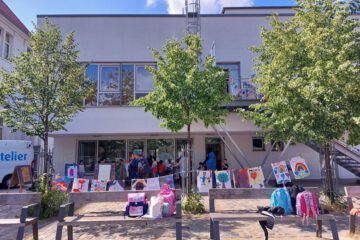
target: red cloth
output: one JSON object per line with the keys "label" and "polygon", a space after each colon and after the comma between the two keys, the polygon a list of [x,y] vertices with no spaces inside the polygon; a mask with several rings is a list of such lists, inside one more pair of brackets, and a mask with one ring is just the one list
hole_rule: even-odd
{"label": "red cloth", "polygon": [[158,168],[159,174],[161,174],[165,172],[165,165],[163,164],[158,164]]}

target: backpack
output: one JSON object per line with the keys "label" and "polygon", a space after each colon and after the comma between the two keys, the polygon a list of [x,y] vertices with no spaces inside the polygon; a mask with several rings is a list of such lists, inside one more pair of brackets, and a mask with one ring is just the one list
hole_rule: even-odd
{"label": "backpack", "polygon": [[147,213],[148,207],[148,203],[147,205],[145,193],[129,193],[128,196],[128,201],[126,206],[125,215],[131,217],[137,217],[142,216]]}
{"label": "backpack", "polygon": [[163,200],[161,196],[156,196],[158,197],[152,196],[154,197],[151,197],[150,203],[148,211],[148,215],[149,215],[153,218],[162,218],[162,210]]}
{"label": "backpack", "polygon": [[167,202],[169,206],[169,212],[168,210],[163,208],[163,215],[164,217],[173,216],[175,211],[175,195],[173,191],[171,189],[169,185],[163,183],[162,188],[159,194],[163,199],[164,204],[163,207]]}
{"label": "backpack", "polygon": [[291,200],[292,207],[294,211],[293,213],[296,214],[296,200],[297,196],[299,193],[304,191],[304,188],[300,186],[296,185],[295,185],[288,188]]}
{"label": "backpack", "polygon": [[316,219],[319,214],[319,210],[317,204],[317,200],[315,194],[311,192],[307,191],[302,191],[304,192],[299,193],[296,198],[296,214],[299,216],[303,217],[303,222],[304,224],[306,218],[307,222],[309,217],[312,217]]}
{"label": "backpack", "polygon": [[284,210],[286,215],[288,214],[292,214],[293,212],[292,206],[291,203],[290,195],[287,189],[285,188],[276,188],[278,189],[274,190],[271,196],[271,201],[270,206],[273,207],[282,207]]}

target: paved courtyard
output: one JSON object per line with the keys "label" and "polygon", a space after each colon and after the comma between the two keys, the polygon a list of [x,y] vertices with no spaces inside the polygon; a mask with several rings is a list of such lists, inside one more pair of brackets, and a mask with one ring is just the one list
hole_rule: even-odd
{"label": "paved courtyard", "polygon": [[[156,239],[162,240],[175,238],[175,230],[173,225],[167,224],[155,224],[153,225],[140,225],[138,224],[125,227],[111,226],[84,227],[74,228],[74,238],[87,240],[96,239]],[[308,225],[302,225],[300,219],[298,223],[279,223],[275,225],[274,229],[270,231],[270,239],[292,240],[315,239],[315,223],[313,222]],[[224,223],[220,225],[222,239],[263,239],[263,234],[258,222],[233,222],[231,223]],[[183,226],[183,239],[209,239],[209,229],[208,214],[204,214],[199,216],[193,216],[185,215]],[[222,200],[216,202],[216,209],[226,210],[239,209],[255,209],[257,205],[269,205],[269,200],[252,201],[238,200]],[[77,213],[88,213],[95,214],[102,211],[122,211],[123,205],[116,203],[105,203],[103,204],[88,204],[77,209]],[[55,239],[56,223],[56,218],[44,221],[40,221],[39,239]],[[336,213],[337,219],[337,223],[340,234],[340,239],[360,239],[360,232],[356,235],[352,237],[348,235],[348,218],[346,214]],[[0,210],[0,218],[7,215],[18,216],[20,211],[20,207],[15,207],[3,206]],[[0,240],[11,239],[15,239],[16,231],[15,229],[4,228],[0,230]],[[331,234],[328,227],[328,224],[324,222],[324,230],[323,239],[331,239]],[[30,227],[26,233],[26,239],[32,239]],[[208,211],[207,197],[204,197],[204,202]],[[63,234],[63,239],[67,239],[65,228]]]}

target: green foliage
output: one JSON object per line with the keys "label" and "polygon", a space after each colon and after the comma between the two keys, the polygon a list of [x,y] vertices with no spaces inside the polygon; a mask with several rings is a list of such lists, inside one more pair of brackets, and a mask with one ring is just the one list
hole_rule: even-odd
{"label": "green foliage", "polygon": [[189,192],[189,193],[182,203],[182,208],[185,213],[197,214],[201,214],[205,212],[205,208],[203,203],[202,202],[202,198],[200,194],[193,192]]}
{"label": "green foliage", "polygon": [[67,200],[67,193],[61,192],[60,190],[53,188],[49,187],[49,183],[47,175],[44,175],[39,178],[35,185],[35,188],[36,192],[41,192],[40,214],[40,218],[48,218],[53,217],[58,215],[58,211],[61,204],[64,204]]}
{"label": "green foliage", "polygon": [[70,33],[63,41],[61,33],[56,26],[51,24],[46,20],[44,24],[43,30],[37,27],[31,36],[30,43],[31,51],[24,52],[10,60],[14,67],[13,71],[1,70],[1,76],[3,80],[0,86],[0,104],[5,108],[0,112],[7,126],[25,133],[30,136],[38,136],[44,140],[48,138],[48,133],[64,129],[64,125],[80,110],[82,110],[82,101],[91,91],[91,81],[84,79],[84,72],[85,66],[78,62],[79,53],[76,49],[76,45],[74,41],[74,33]]}
{"label": "green foliage", "polygon": [[281,140],[285,141],[291,139],[296,142],[307,142],[311,140],[317,143],[329,143],[335,139],[339,139],[345,132],[349,132],[349,143],[355,144],[360,142],[360,123],[356,122],[360,115],[360,104],[359,100],[360,92],[360,32],[356,29],[360,27],[358,20],[351,17],[355,10],[359,10],[359,1],[311,0],[298,1],[298,6],[295,17],[286,21],[280,21],[279,16],[272,16],[271,21],[272,30],[262,28],[261,32],[262,42],[261,47],[251,48],[257,55],[255,68],[257,73],[254,82],[260,85],[259,91],[265,95],[264,100],[260,103],[250,106],[254,111],[241,111],[242,115],[252,120],[263,129],[263,133],[267,139]]}
{"label": "green foliage", "polygon": [[335,211],[339,212],[340,211],[345,212],[347,208],[347,203],[345,200],[344,195],[339,194],[335,193],[333,199],[329,198],[329,196],[325,193],[322,192],[321,197],[323,204],[325,209],[331,211]]}
{"label": "green foliage", "polygon": [[189,125],[199,120],[203,121],[205,125],[214,124],[221,122],[226,112],[220,105],[228,100],[229,96],[226,92],[226,73],[222,69],[215,66],[213,57],[207,56],[202,64],[200,60],[202,45],[202,39],[197,35],[188,35],[181,41],[175,40],[168,40],[162,49],[163,55],[155,49],[151,49],[153,55],[157,63],[157,69],[150,67],[147,69],[153,74],[155,90],[149,94],[133,102],[134,105],[144,106],[146,111],[150,111],[157,118],[163,120],[162,126],[167,128],[174,132],[181,130],[184,126]]}

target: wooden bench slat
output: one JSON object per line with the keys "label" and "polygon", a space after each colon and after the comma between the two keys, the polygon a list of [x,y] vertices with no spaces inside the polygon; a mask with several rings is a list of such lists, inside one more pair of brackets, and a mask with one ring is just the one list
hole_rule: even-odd
{"label": "wooden bench slat", "polygon": [[346,186],[348,187],[344,187],[346,196],[349,197],[360,198],[360,186]]}
{"label": "wooden bench slat", "polygon": [[19,218],[13,218],[9,219],[0,219],[0,227],[17,226],[24,226],[29,225],[33,223],[38,219],[36,218],[28,218],[26,219],[26,223],[21,223]]}
{"label": "wooden bench slat", "polygon": [[23,205],[21,206],[28,205],[34,203],[40,203],[41,199],[41,193],[0,193],[0,205]]}
{"label": "wooden bench slat", "polygon": [[[258,221],[263,220],[267,220],[268,218],[267,216],[259,214],[260,213],[210,213],[210,218],[215,221],[245,221],[254,220]],[[287,216],[275,216],[277,221],[283,222],[290,221],[301,221],[302,219],[301,217],[294,215],[289,215]],[[308,218],[311,220],[315,220],[313,221],[320,220],[328,220],[335,219],[334,215],[330,214],[322,214],[324,215],[319,215],[317,219],[313,218]]]}
{"label": "wooden bench slat", "polygon": [[75,216],[71,217],[68,217],[64,218],[64,222],[59,222],[60,225],[69,225],[73,226],[86,225],[91,225],[112,224],[120,224],[126,222],[140,222],[144,223],[157,221],[156,222],[166,221],[165,222],[169,223],[173,222],[173,223],[181,221],[181,219],[178,219],[174,217],[169,217],[156,219],[140,218],[133,218],[121,216]]}

